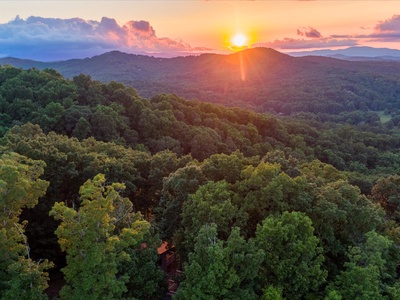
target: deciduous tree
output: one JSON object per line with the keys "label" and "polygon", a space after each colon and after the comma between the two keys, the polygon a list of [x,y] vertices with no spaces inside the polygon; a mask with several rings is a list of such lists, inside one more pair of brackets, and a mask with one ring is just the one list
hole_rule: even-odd
{"label": "deciduous tree", "polygon": [[126,250],[133,246],[137,245],[149,228],[149,223],[141,220],[140,215],[132,213],[132,205],[129,200],[120,196],[119,192],[125,187],[121,184],[106,185],[105,176],[99,173],[93,180],[88,180],[80,189],[81,206],[78,210],[68,207],[62,202],[56,203],[50,213],[56,219],[62,222],[56,231],[61,249],[67,253],[67,266],[62,270],[65,275],[66,284],[61,291],[61,296],[65,299],[119,299],[126,290],[125,282],[129,279],[122,274],[117,278],[119,264],[130,261],[130,257]]}
{"label": "deciduous tree", "polygon": [[314,229],[311,221],[307,216],[302,213],[296,212],[286,212],[281,215],[272,216],[265,219],[262,224],[258,226],[256,234],[256,243],[259,248],[265,250],[265,258],[258,276],[261,286],[267,287],[270,286],[282,288],[283,296],[289,299],[300,299],[311,293],[315,292],[325,281],[327,273],[322,267],[324,259],[318,238],[314,234]]}
{"label": "deciduous tree", "polygon": [[0,268],[0,299],[21,299],[25,300],[34,299],[45,299],[46,297],[43,293],[44,289],[47,288],[48,274],[44,271],[53,265],[46,260],[37,262],[31,259],[30,254],[30,250],[27,238],[24,232],[26,221],[20,221],[22,209],[34,207],[38,202],[38,198],[44,195],[49,183],[39,178],[43,174],[44,161],[35,161],[14,153],[3,154],[0,158]]}

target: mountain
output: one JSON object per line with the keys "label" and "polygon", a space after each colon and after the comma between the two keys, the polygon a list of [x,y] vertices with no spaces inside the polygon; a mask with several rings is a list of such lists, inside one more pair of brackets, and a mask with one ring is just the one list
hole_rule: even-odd
{"label": "mountain", "polygon": [[365,60],[374,61],[384,60],[385,61],[389,60],[400,61],[400,50],[385,48],[377,48],[362,46],[356,47],[351,47],[343,49],[333,50],[328,49],[326,50],[302,51],[298,52],[288,52],[287,54],[295,57],[310,56],[324,56],[341,59],[359,61]]}
{"label": "mountain", "polygon": [[0,64],[10,64],[17,67],[26,68],[35,67],[39,69],[53,68],[68,78],[81,74],[89,74],[94,79],[105,82],[117,81],[136,88],[140,95],[149,98],[160,93],[173,93],[186,98],[223,104],[227,106],[239,106],[259,111],[273,111],[283,114],[290,114],[298,112],[307,112],[337,114],[343,111],[363,110],[400,109],[400,62],[384,61],[348,61],[318,56],[295,57],[267,48],[253,48],[227,55],[215,54],[170,58],[158,58],[149,56],[129,54],[114,51],[89,58],[46,63],[10,58],[0,59]]}

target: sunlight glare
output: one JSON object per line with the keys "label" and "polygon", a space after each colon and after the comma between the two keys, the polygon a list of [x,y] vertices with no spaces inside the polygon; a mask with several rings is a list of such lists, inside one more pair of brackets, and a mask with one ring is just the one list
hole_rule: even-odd
{"label": "sunlight glare", "polygon": [[232,38],[232,42],[233,46],[237,47],[241,47],[245,46],[247,42],[247,37],[242,34],[237,34]]}

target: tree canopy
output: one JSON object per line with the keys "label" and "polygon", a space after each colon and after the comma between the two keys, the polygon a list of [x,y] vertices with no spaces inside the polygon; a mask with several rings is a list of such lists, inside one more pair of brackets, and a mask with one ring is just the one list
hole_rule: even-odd
{"label": "tree canopy", "polygon": [[[159,300],[174,283],[179,285],[175,298],[182,299],[398,299],[400,272],[399,178],[400,162],[398,155],[400,140],[397,126],[387,126],[371,115],[339,114],[334,117],[320,114],[300,114],[292,117],[259,113],[236,107],[229,108],[196,100],[187,100],[171,94],[160,94],[149,100],[139,96],[135,89],[116,82],[102,83],[82,74],[69,81],[53,70],[23,70],[4,65],[0,70],[0,253],[0,299],[138,299]],[[163,273],[160,268],[164,254],[175,257],[173,272]],[[159,256],[157,250],[163,241],[167,251]]]}

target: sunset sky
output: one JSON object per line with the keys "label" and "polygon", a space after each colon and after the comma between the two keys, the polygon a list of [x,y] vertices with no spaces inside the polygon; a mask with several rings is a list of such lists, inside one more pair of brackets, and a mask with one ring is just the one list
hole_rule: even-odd
{"label": "sunset sky", "polygon": [[233,51],[232,39],[235,34],[242,33],[246,38],[247,47],[264,46],[273,48],[283,52],[318,49],[342,48],[359,45],[400,49],[400,1],[226,1],[196,1],[192,0],[170,1],[78,1],[74,0],[64,1],[0,1],[0,57],[10,56],[43,60],[52,60],[91,56],[113,50],[118,50],[131,53],[149,53],[154,55],[171,56],[208,52],[227,53]]}

